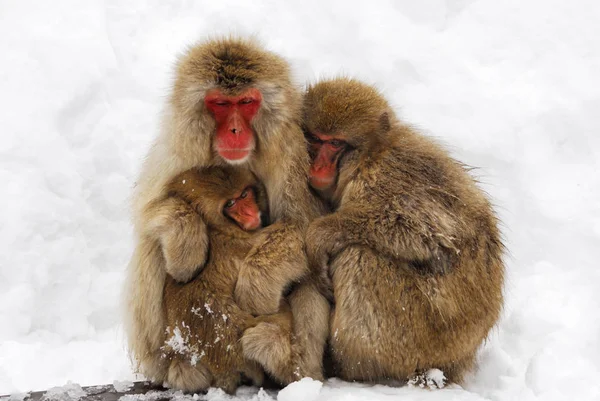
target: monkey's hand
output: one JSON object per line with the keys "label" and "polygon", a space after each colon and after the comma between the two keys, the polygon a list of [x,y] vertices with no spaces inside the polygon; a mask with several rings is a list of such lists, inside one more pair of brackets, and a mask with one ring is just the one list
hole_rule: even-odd
{"label": "monkey's hand", "polygon": [[149,218],[147,227],[150,232],[157,237],[161,245],[166,264],[165,269],[176,281],[184,283],[190,281],[200,270],[206,262],[208,249],[208,243],[207,228],[201,217],[184,201],[178,198],[170,197],[159,202],[147,210]]}
{"label": "monkey's hand", "polygon": [[306,233],[306,249],[309,265],[318,272],[320,277],[327,283],[330,283],[330,278],[329,265],[330,259],[335,257],[343,248],[343,233],[338,228],[338,218],[337,214],[332,214],[315,220],[310,224]]}
{"label": "monkey's hand", "polygon": [[247,256],[240,270],[234,294],[236,302],[240,308],[255,315],[270,314],[278,311],[283,292],[290,285],[308,274],[308,266],[303,247],[303,238],[300,229],[292,225],[277,223],[264,229],[259,235],[256,244]]}

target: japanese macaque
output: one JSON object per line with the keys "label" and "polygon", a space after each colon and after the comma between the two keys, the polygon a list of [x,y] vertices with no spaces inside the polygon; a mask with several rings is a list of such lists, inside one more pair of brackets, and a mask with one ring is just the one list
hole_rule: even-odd
{"label": "japanese macaque", "polygon": [[310,185],[332,204],[334,212],[311,223],[306,237],[309,259],[326,268],[332,281],[335,300],[330,325],[330,345],[338,376],[347,380],[377,381],[413,379],[432,367],[442,370],[447,380],[459,383],[467,370],[473,366],[477,350],[499,317],[503,303],[503,247],[496,217],[488,200],[462,164],[453,159],[441,147],[399,121],[386,101],[374,88],[354,80],[342,78],[318,83],[308,88],[305,100],[305,130],[311,153]]}
{"label": "japanese macaque", "polygon": [[306,243],[309,260],[320,266],[331,279],[335,301],[331,314],[329,344],[336,376],[346,380],[379,382],[424,380],[424,372],[436,368],[442,370],[447,380],[458,383],[473,364],[477,350],[498,318],[503,304],[503,250],[497,221],[489,202],[462,165],[450,157],[442,148],[399,121],[385,99],[373,88],[357,81],[343,78],[318,83],[309,87],[305,99],[305,133],[309,142],[311,159],[310,184],[331,206],[334,212],[312,222],[307,232]]}
{"label": "japanese macaque", "polygon": [[257,363],[248,361],[242,354],[240,340],[244,330],[266,320],[288,334],[291,330],[291,315],[285,313],[255,317],[239,308],[234,299],[233,294],[240,269],[246,255],[253,247],[257,234],[268,214],[265,196],[254,176],[248,170],[229,167],[211,167],[203,169],[194,168],[176,176],[168,186],[167,193],[185,201],[199,214],[207,225],[210,251],[206,264],[197,277],[187,284],[178,283],[172,278],[167,278],[164,293],[164,306],[167,328],[167,340],[163,350],[169,365],[166,382],[171,387],[190,392],[204,391],[209,387],[217,387],[233,394],[241,381],[243,375],[259,386],[262,382],[263,371]]}
{"label": "japanese macaque", "polygon": [[266,188],[272,225],[258,232],[254,247],[248,252],[239,272],[234,298],[241,309],[256,315],[278,312],[283,293],[293,288],[287,298],[294,316],[294,335],[297,341],[294,351],[295,378],[307,377],[322,378],[322,356],[328,332],[329,304],[322,295],[308,265],[304,247],[304,235],[309,222],[321,213],[322,205],[309,189],[307,181],[309,162],[305,139],[300,126],[302,100],[300,91],[290,80],[289,67],[283,59],[250,41],[229,38],[209,41],[191,48],[179,60],[173,89],[166,108],[161,132],[150,149],[137,182],[133,200],[136,247],[128,268],[126,287],[126,329],[130,351],[137,370],[156,383],[163,383],[169,369],[161,351],[166,339],[163,309],[163,288],[168,275],[180,283],[188,282],[204,268],[209,254],[209,244],[205,220],[189,204],[177,197],[168,196],[166,185],[178,174],[194,167],[237,165],[252,172]]}

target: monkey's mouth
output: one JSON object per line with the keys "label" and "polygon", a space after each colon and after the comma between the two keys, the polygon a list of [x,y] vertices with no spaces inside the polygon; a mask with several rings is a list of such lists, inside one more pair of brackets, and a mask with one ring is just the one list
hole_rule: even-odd
{"label": "monkey's mouth", "polygon": [[248,221],[243,224],[243,229],[246,231],[252,231],[256,230],[262,226],[261,213],[257,213],[259,214],[254,218]]}
{"label": "monkey's mouth", "polygon": [[249,156],[253,149],[251,148],[246,148],[244,149],[219,149],[219,153],[222,157],[228,161],[235,162],[240,162],[244,161]]}
{"label": "monkey's mouth", "polygon": [[331,187],[334,183],[335,181],[335,177],[329,177],[331,176],[326,177],[315,175],[311,175],[310,178],[310,185],[314,188],[320,190],[327,189]]}

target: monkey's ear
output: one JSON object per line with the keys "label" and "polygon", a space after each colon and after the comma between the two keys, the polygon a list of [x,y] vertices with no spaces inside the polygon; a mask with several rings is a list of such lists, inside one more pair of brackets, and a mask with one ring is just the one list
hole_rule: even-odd
{"label": "monkey's ear", "polygon": [[380,127],[383,133],[390,131],[391,125],[388,112],[385,112],[380,115],[379,120]]}

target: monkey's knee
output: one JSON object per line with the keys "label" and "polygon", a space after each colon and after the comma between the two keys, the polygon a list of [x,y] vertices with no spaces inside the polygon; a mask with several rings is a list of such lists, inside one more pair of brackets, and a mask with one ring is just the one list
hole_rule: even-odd
{"label": "monkey's knee", "polygon": [[206,391],[211,386],[212,376],[206,367],[200,364],[193,366],[187,361],[183,361],[175,358],[171,363],[168,370],[166,382],[170,387],[187,392],[193,393]]}

